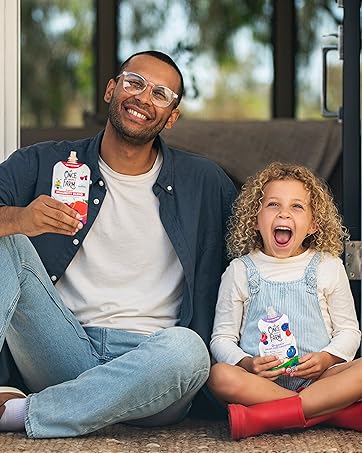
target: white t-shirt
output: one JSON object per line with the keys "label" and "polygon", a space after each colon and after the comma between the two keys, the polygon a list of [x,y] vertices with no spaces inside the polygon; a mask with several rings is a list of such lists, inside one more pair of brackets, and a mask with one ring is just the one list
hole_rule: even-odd
{"label": "white t-shirt", "polygon": [[100,158],[100,169],[108,189],[99,214],[75,257],[56,286],[63,300],[83,325],[116,328],[144,334],[151,334],[157,330],[175,325],[179,318],[179,310],[182,298],[184,278],[183,269],[161,222],[159,214],[159,201],[152,191],[152,187],[156,180],[162,164],[162,154],[158,152],[158,156],[150,172],[140,175],[132,176],[116,173]]}
{"label": "white t-shirt", "polygon": [[[350,288],[349,282],[341,259],[334,257],[329,254],[323,254],[317,268],[317,291],[320,307],[327,331],[332,341],[322,350],[348,361],[353,359],[360,343],[361,334],[356,315],[353,297]],[[213,356],[217,362],[229,363],[234,365],[248,355],[238,346],[242,324],[245,320],[247,308],[249,302],[248,281],[245,265],[240,259],[234,259],[223,274],[219,292],[212,336],[210,347]],[[266,255],[260,251],[252,252],[250,256],[261,275],[264,279],[278,281],[291,281],[299,279],[303,276],[305,269],[315,252],[308,250],[301,255],[283,259],[276,258]]]}

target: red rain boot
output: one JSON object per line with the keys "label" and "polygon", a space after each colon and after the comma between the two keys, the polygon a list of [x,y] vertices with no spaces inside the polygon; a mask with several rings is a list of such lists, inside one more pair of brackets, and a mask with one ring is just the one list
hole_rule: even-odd
{"label": "red rain boot", "polygon": [[343,409],[327,414],[309,419],[306,420],[305,427],[309,427],[321,423],[331,426],[344,428],[347,429],[352,429],[358,431],[362,431],[362,402],[357,402]]}
{"label": "red rain boot", "polygon": [[304,417],[300,396],[295,396],[273,401],[263,403],[259,403],[248,407],[238,404],[228,404],[229,422],[231,431],[231,435],[234,440],[256,435],[267,432],[292,428],[304,428],[306,421]]}
{"label": "red rain boot", "polygon": [[353,404],[332,414],[326,423],[331,426],[340,427],[347,429],[352,429],[358,431],[362,431],[362,402],[357,402]]}

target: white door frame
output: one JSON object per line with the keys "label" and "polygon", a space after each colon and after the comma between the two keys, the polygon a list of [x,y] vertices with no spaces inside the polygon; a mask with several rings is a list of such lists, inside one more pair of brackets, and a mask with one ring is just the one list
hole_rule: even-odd
{"label": "white door frame", "polygon": [[20,111],[20,0],[0,0],[0,162],[4,160],[14,150],[19,147],[20,139],[20,129],[19,125]]}

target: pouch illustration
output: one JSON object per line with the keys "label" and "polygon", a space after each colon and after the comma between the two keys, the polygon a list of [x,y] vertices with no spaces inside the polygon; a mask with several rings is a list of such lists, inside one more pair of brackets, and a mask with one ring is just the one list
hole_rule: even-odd
{"label": "pouch illustration", "polygon": [[77,211],[81,216],[80,220],[84,225],[87,220],[88,204],[90,177],[90,168],[85,164],[79,163],[76,155],[76,151],[71,151],[67,162],[61,161],[55,164],[53,169],[51,195],[55,199],[61,201]]}
{"label": "pouch illustration", "polygon": [[295,338],[290,329],[289,324],[289,317],[285,314],[280,314],[275,311],[274,307],[268,307],[267,317],[260,319],[258,323],[258,327],[261,333],[259,344],[259,348],[260,356],[273,355],[277,356],[284,362],[274,369],[285,368],[285,374],[290,374],[299,362],[298,357],[298,352]]}

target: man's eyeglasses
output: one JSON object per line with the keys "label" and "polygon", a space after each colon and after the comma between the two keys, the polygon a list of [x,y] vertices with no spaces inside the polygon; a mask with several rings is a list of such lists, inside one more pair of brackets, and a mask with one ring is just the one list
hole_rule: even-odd
{"label": "man's eyeglasses", "polygon": [[178,98],[178,94],[174,93],[170,88],[160,85],[157,85],[147,80],[142,76],[136,73],[124,71],[116,77],[116,81],[122,77],[122,85],[124,90],[128,93],[133,95],[137,95],[145,91],[149,84],[151,85],[150,98],[153,104],[158,107],[166,108],[171,104],[173,100]]}

